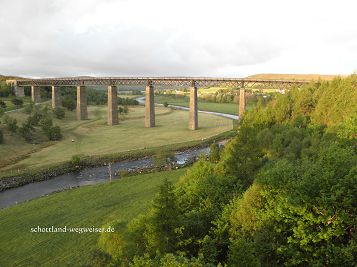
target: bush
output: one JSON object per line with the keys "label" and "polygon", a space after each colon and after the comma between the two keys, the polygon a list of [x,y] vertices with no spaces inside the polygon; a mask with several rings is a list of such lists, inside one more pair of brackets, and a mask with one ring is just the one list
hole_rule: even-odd
{"label": "bush", "polygon": [[174,153],[167,151],[158,151],[154,156],[154,162],[155,166],[160,167],[170,165],[174,162],[176,158]]}
{"label": "bush", "polygon": [[76,166],[76,167],[80,166],[81,162],[81,159],[79,155],[74,155],[73,157],[72,155],[71,162],[72,166]]}
{"label": "bush", "polygon": [[107,253],[103,251],[98,249],[94,249],[91,253],[91,265],[89,266],[98,267],[104,267],[109,265],[112,259],[110,255]]}
{"label": "bush", "polygon": [[1,145],[4,141],[3,133],[1,129],[0,130],[0,143]]}
{"label": "bush", "polygon": [[62,136],[61,130],[59,126],[53,126],[52,128],[52,126],[48,128],[45,132],[45,133],[49,140],[54,141],[59,140],[63,137]]}
{"label": "bush", "polygon": [[2,100],[0,100],[0,108],[4,108],[3,109],[7,107],[6,103]]}
{"label": "bush", "polygon": [[64,97],[62,101],[62,106],[66,108],[67,110],[72,111],[76,109],[76,101],[73,99],[69,97]]}
{"label": "bush", "polygon": [[0,83],[0,97],[10,97],[8,96],[12,95],[12,90],[11,86],[4,83]]}
{"label": "bush", "polygon": [[28,106],[27,104],[24,109],[25,113],[29,114],[33,112],[35,106],[33,102],[31,101]]}
{"label": "bush", "polygon": [[30,123],[28,122],[24,123],[22,123],[22,125],[18,130],[21,136],[28,142],[32,141],[33,139],[33,134],[32,132],[34,129]]}
{"label": "bush", "polygon": [[40,120],[39,124],[44,132],[48,131],[46,130],[52,127],[53,123],[52,119],[49,117],[44,117]]}
{"label": "bush", "polygon": [[123,109],[124,114],[128,114],[128,107],[126,104]]}
{"label": "bush", "polygon": [[123,107],[119,107],[118,110],[119,114],[123,113]]}
{"label": "bush", "polygon": [[168,105],[168,102],[164,101],[166,102],[163,103],[164,107],[168,107],[169,103]]}
{"label": "bush", "polygon": [[56,118],[59,119],[63,119],[65,116],[65,109],[63,108],[56,108],[52,110],[54,111],[53,112]]}
{"label": "bush", "polygon": [[10,132],[15,133],[17,130],[17,120],[8,116],[5,116],[4,119],[4,123],[6,124],[7,128]]}
{"label": "bush", "polygon": [[118,97],[118,105],[137,105],[140,103],[137,100],[129,98],[124,98]]}
{"label": "bush", "polygon": [[10,101],[17,107],[22,107],[23,105],[23,100],[18,98],[14,98]]}
{"label": "bush", "polygon": [[209,158],[212,163],[217,163],[219,161],[220,157],[220,152],[219,145],[217,143],[213,143],[210,147],[210,151]]}
{"label": "bush", "polygon": [[28,123],[33,126],[38,126],[42,118],[43,117],[39,111],[35,111],[33,115],[28,117],[27,120]]}

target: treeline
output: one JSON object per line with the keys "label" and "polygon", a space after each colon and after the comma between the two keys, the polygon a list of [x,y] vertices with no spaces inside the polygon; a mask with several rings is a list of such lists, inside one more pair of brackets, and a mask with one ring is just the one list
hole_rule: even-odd
{"label": "treeline", "polygon": [[[60,90],[62,97],[62,105],[69,110],[74,110],[76,107],[76,89],[71,87],[62,87]],[[88,88],[87,91],[87,100],[89,105],[106,105],[108,100],[107,93],[107,92],[103,90],[99,90]],[[139,104],[137,100],[129,98],[126,98],[118,97],[118,105],[137,105]]]}
{"label": "treeline", "polygon": [[[357,111],[357,76],[309,85],[282,95],[265,105],[260,103],[252,110],[246,113],[236,137],[231,140],[219,155],[210,160],[202,159],[192,166],[175,186],[167,181],[162,185],[149,211],[132,220],[121,232],[103,233],[99,241],[100,249],[93,254],[93,262],[99,266],[284,266],[354,266],[357,261],[356,227],[357,223],[357,159],[356,155]],[[122,223],[117,222],[114,229],[123,229]]]}
{"label": "treeline", "polygon": [[[239,89],[220,89],[213,93],[207,93],[199,95],[199,99],[207,102],[218,103],[239,103]],[[259,101],[263,101],[265,103],[270,101],[274,97],[270,94],[254,93],[252,91],[246,90],[246,99],[247,103],[251,104],[256,103]],[[185,94],[178,94],[174,91],[171,90],[167,91],[162,91],[156,90],[155,95],[176,98],[185,98],[188,102],[189,96]]]}
{"label": "treeline", "polygon": [[10,85],[7,85],[4,81],[0,81],[0,97],[8,97],[14,94],[13,93],[13,92]]}

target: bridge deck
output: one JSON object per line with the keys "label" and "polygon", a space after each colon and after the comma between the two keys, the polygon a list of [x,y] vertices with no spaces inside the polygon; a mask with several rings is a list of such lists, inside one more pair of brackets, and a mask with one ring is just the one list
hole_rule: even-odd
{"label": "bridge deck", "polygon": [[162,86],[190,86],[194,83],[197,86],[205,87],[208,86],[218,86],[216,85],[243,88],[275,88],[273,89],[282,88],[299,87],[304,84],[310,83],[310,81],[302,80],[280,80],[258,79],[232,78],[193,77],[66,77],[62,78],[52,78],[30,79],[26,79],[16,80],[16,86],[74,86],[99,85],[103,86],[118,85],[146,85],[148,84]]}

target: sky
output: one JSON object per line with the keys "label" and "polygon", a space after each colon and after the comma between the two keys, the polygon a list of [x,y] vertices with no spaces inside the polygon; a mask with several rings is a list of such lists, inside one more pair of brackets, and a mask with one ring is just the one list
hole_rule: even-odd
{"label": "sky", "polygon": [[30,77],[56,77],[85,75],[100,76],[193,76],[216,77],[242,77],[259,73],[346,74],[357,72],[357,20],[356,16],[357,0],[248,0],[118,0],[0,0],[0,74]]}

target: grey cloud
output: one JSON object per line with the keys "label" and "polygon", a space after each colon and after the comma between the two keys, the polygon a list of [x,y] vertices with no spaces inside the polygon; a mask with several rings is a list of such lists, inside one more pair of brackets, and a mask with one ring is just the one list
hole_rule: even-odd
{"label": "grey cloud", "polygon": [[[0,11],[1,22],[0,31],[2,36],[7,36],[0,42],[0,73],[33,76],[59,76],[92,74],[99,75],[207,75],[211,76],[219,73],[221,68],[262,63],[268,61],[279,54],[279,47],[273,43],[266,43],[262,46],[254,40],[232,40],[228,35],[222,40],[216,41],[214,36],[198,36],[187,32],[163,31],[150,29],[144,26],[136,26],[120,25],[113,29],[91,29],[82,33],[73,32],[72,26],[77,17],[67,16],[63,6],[68,1],[5,1],[2,5],[13,12]],[[88,5],[83,12],[95,6],[95,0]]]}

